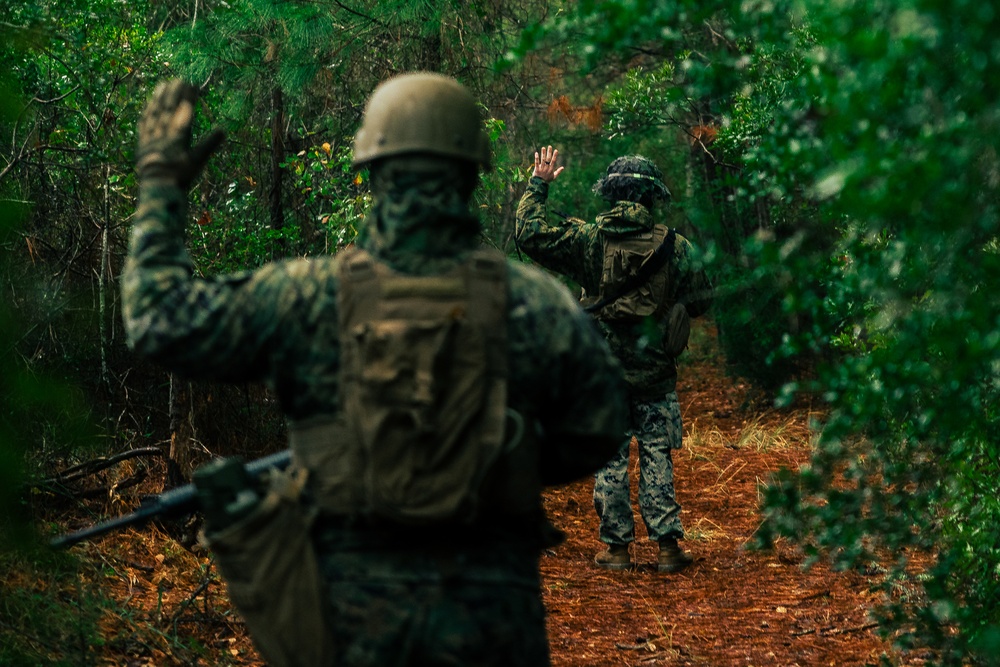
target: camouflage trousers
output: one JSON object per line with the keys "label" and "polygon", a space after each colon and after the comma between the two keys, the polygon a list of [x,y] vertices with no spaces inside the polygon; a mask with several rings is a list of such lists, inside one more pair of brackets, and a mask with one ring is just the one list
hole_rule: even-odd
{"label": "camouflage trousers", "polygon": [[410,542],[409,547],[355,549],[330,535],[318,540],[320,560],[331,606],[329,623],[338,655],[337,667],[457,667],[461,666],[506,667],[513,665],[544,667],[550,665],[544,606],[541,598],[537,550],[513,554],[504,548],[460,550],[427,548],[420,542]]}
{"label": "camouflage trousers", "polygon": [[630,428],[616,456],[595,476],[594,503],[600,521],[599,536],[601,541],[610,544],[624,544],[635,540],[634,519],[630,496],[629,460],[631,438],[635,437],[638,443],[639,471],[638,499],[640,512],[650,540],[657,541],[665,537],[684,538],[680,518],[680,506],[675,499],[672,450],[680,448],[682,443],[682,420],[676,392],[670,392],[662,400],[644,401],[632,400],[630,404]]}

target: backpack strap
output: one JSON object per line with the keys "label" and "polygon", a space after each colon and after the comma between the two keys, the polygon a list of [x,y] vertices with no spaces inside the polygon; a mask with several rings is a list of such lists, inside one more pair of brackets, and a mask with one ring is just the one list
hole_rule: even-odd
{"label": "backpack strap", "polygon": [[664,240],[654,251],[649,260],[643,264],[636,274],[625,280],[623,284],[616,290],[598,301],[583,308],[584,312],[591,313],[599,311],[624,296],[638,289],[647,282],[661,269],[666,265],[673,255],[676,235],[676,230],[670,228]]}
{"label": "backpack strap", "polygon": [[341,322],[363,321],[372,318],[377,300],[370,297],[376,288],[378,281],[374,258],[366,251],[355,247],[343,252],[340,268],[340,279],[338,287],[338,305]]}
{"label": "backpack strap", "polygon": [[495,251],[483,249],[475,251],[467,265],[470,297],[469,318],[485,327],[485,332],[490,342],[488,347],[490,373],[496,378],[506,378],[508,365],[507,354],[507,269],[505,257]]}

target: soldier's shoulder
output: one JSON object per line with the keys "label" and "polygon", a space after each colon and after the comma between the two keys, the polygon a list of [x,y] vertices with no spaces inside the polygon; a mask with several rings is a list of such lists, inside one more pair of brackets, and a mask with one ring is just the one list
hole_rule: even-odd
{"label": "soldier's shoulder", "polygon": [[325,256],[311,257],[286,258],[273,261],[255,270],[244,274],[261,288],[275,288],[280,286],[286,288],[320,280],[329,275],[336,275],[337,257]]}
{"label": "soldier's shoulder", "polygon": [[673,221],[663,221],[656,224],[663,230],[665,234],[673,231],[673,243],[675,252],[678,256],[685,255],[694,250],[695,246],[691,239],[685,235],[682,229],[673,225]]}
{"label": "soldier's shoulder", "polygon": [[509,334],[510,356],[514,364],[528,364],[528,374],[536,374],[549,362],[555,359],[571,358],[579,360],[600,355],[604,341],[590,317],[585,314],[568,288],[553,276],[533,266],[511,261],[509,275]]}
{"label": "soldier's shoulder", "polygon": [[289,258],[273,261],[251,273],[249,292],[256,303],[272,303],[276,317],[293,314],[300,314],[305,310],[313,310],[312,304],[321,299],[324,303],[335,296],[335,283],[337,276],[338,257],[326,255],[314,257]]}
{"label": "soldier's shoulder", "polygon": [[576,314],[579,310],[577,300],[573,297],[568,288],[551,275],[535,266],[508,260],[510,292],[511,298],[515,306],[543,312],[546,308],[563,310]]}

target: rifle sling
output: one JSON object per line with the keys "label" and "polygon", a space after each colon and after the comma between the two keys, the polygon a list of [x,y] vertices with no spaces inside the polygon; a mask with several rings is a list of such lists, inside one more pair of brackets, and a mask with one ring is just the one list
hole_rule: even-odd
{"label": "rifle sling", "polygon": [[625,281],[618,290],[594,303],[583,308],[584,312],[591,313],[596,312],[613,303],[627,294],[636,290],[651,279],[660,269],[664,267],[672,256],[675,243],[676,231],[671,228],[664,240],[656,249],[650,258],[635,275]]}

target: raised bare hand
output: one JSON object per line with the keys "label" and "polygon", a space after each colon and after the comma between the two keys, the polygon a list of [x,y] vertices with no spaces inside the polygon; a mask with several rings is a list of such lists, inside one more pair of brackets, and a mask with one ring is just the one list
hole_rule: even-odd
{"label": "raised bare hand", "polygon": [[542,148],[534,154],[534,169],[531,175],[541,178],[547,182],[551,182],[557,178],[564,168],[563,166],[557,166],[559,152],[550,145]]}

